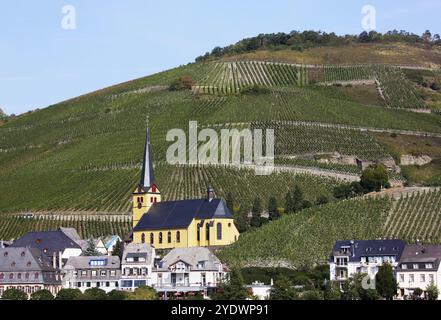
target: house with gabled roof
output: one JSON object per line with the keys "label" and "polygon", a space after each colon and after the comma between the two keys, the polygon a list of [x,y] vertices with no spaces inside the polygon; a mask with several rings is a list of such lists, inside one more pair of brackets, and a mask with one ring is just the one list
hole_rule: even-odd
{"label": "house with gabled roof", "polygon": [[6,248],[0,248],[0,298],[5,290],[14,288],[22,291],[30,295],[35,292],[43,289],[47,289],[55,296],[62,287],[62,276],[59,271],[50,259],[37,248],[21,247],[10,247]]}
{"label": "house with gabled roof", "polygon": [[[437,286],[438,290],[441,291],[441,245],[433,245],[411,244],[406,246],[404,250],[396,270],[396,276],[399,288],[398,297],[402,299],[408,299],[412,297],[416,289],[421,289],[423,293],[421,298],[427,298],[427,287],[431,284]],[[441,299],[440,295],[437,299]]]}
{"label": "house with gabled roof", "polygon": [[330,280],[342,283],[358,273],[366,273],[371,279],[375,277],[380,267],[385,263],[390,263],[395,269],[406,245],[404,241],[395,239],[389,240],[340,240],[335,243],[329,260],[330,270]]}
{"label": "house with gabled roof", "polygon": [[142,170],[140,182],[133,194],[133,243],[147,243],[158,249],[166,249],[186,247],[212,247],[229,245],[238,240],[239,233],[234,223],[233,217],[224,200],[215,197],[214,188],[207,187],[206,197],[202,199],[194,199],[170,201],[162,201],[161,193],[156,183],[153,167],[149,130],[147,128]]}

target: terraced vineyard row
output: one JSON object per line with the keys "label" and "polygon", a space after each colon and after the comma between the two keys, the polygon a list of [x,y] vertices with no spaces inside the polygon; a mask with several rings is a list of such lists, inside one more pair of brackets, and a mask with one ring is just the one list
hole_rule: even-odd
{"label": "terraced vineyard row", "polygon": [[375,239],[380,237],[382,224],[390,209],[391,202],[388,198],[353,200],[333,203],[317,208],[312,208],[299,213],[285,216],[278,220],[265,225],[258,229],[247,233],[241,236],[239,241],[219,252],[219,257],[232,266],[236,265],[243,267],[247,266],[290,267],[298,268],[326,262],[335,241],[341,239]]}
{"label": "terraced vineyard row", "polygon": [[312,124],[303,124],[293,125],[288,123],[278,122],[256,122],[252,124],[252,128],[271,128],[275,130],[275,152],[276,156],[301,155],[307,154],[330,153],[337,152],[342,155],[355,156],[365,160],[373,160],[384,159],[390,157],[385,150],[369,133],[350,129],[325,127]]}
{"label": "terraced vineyard row", "polygon": [[380,85],[380,89],[388,107],[393,108],[416,109],[423,109],[427,108],[422,100],[417,93],[411,82],[406,77],[400,68],[386,67],[379,67],[379,71],[377,73],[377,79]]}
{"label": "terraced vineyard row", "polygon": [[221,62],[213,64],[212,70],[194,88],[194,91],[212,94],[226,94],[239,92],[243,87],[253,85],[268,86],[302,86],[307,84],[306,68],[288,64],[262,62],[256,61],[239,61],[237,62]]}
{"label": "terraced vineyard row", "polygon": [[426,107],[424,103],[417,93],[411,82],[406,77],[402,70],[397,67],[377,65],[357,65],[353,66],[327,66],[312,68],[308,69],[308,77],[313,82],[334,83],[343,82],[372,81],[376,81],[382,96],[389,108],[408,109],[425,109]]}
{"label": "terraced vineyard row", "polygon": [[436,243],[441,243],[441,190],[437,191],[431,191],[420,193],[416,193],[402,197],[397,201],[387,220],[387,222],[383,229],[386,236],[393,238],[401,238],[413,243],[418,240],[425,242]]}
{"label": "terraced vineyard row", "polygon": [[76,217],[69,216],[58,218],[38,217],[30,218],[26,218],[16,215],[2,214],[4,215],[0,215],[0,239],[7,240],[15,239],[30,231],[42,231],[55,230],[60,227],[71,227],[76,229],[79,233],[81,237],[87,239],[116,234],[123,238],[127,235],[131,227],[131,221],[121,219],[117,217],[113,219],[107,218],[88,218],[86,219],[80,216]]}

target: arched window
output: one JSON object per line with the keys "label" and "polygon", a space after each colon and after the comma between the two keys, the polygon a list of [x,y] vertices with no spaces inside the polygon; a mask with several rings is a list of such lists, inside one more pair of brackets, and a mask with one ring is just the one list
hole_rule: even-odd
{"label": "arched window", "polygon": [[176,234],[176,242],[179,243],[180,243],[180,231],[177,231]]}
{"label": "arched window", "polygon": [[0,280],[4,279],[4,273],[0,273]]}
{"label": "arched window", "polygon": [[14,277],[13,273],[9,274],[9,279],[13,279]]}
{"label": "arched window", "polygon": [[145,241],[145,235],[146,234],[142,233],[141,237],[141,241],[144,245]]}
{"label": "arched window", "polygon": [[157,192],[157,189],[155,185],[153,185],[152,188],[152,192],[155,193]]}
{"label": "arched window", "polygon": [[219,223],[217,223],[217,240],[222,240],[222,225],[219,221]]}
{"label": "arched window", "polygon": [[171,243],[172,241],[172,233],[169,231],[167,235],[167,239],[168,243]]}
{"label": "arched window", "polygon": [[210,239],[210,224],[208,223],[206,223],[206,241],[209,241]]}
{"label": "arched window", "polygon": [[159,234],[159,243],[162,244],[163,239],[163,235],[161,231]]}
{"label": "arched window", "polygon": [[197,226],[197,241],[200,241],[200,230],[202,227],[199,223]]}
{"label": "arched window", "polygon": [[154,235],[152,232],[150,235],[150,244],[152,244],[153,246],[154,242]]}
{"label": "arched window", "polygon": [[29,273],[26,273],[25,276],[26,279],[29,279],[29,275],[30,277]]}

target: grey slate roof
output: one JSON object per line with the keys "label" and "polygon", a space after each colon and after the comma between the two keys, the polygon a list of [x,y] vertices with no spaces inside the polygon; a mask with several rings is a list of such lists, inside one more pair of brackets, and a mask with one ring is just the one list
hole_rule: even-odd
{"label": "grey slate roof", "polygon": [[155,179],[154,175],[152,157],[152,153],[150,141],[149,129],[147,127],[146,134],[146,140],[145,142],[144,153],[142,171],[141,176],[140,185],[146,192],[154,183],[155,185]]}
{"label": "grey slate roof", "polygon": [[[76,256],[74,257],[70,257],[66,263],[64,268],[69,269],[69,268],[80,269],[120,269],[120,260],[118,256]],[[104,260],[106,265],[91,265],[90,262],[93,261],[103,261]]]}
{"label": "grey slate roof", "polygon": [[122,263],[127,263],[126,259],[129,257],[145,257],[146,259],[146,263],[154,262],[153,261],[153,249],[151,245],[147,244],[141,244],[131,243],[126,245],[125,244],[122,259]]}
{"label": "grey slate roof", "polygon": [[418,264],[419,269],[424,269],[425,263],[433,263],[435,271],[436,269],[437,271],[441,261],[441,245],[428,245],[412,244],[406,246],[402,254],[399,267],[403,264]]}
{"label": "grey slate roof", "polygon": [[13,243],[10,247],[27,247],[36,248],[49,257],[52,257],[54,252],[58,254],[59,251],[63,251],[67,248],[73,248],[82,249],[74,240],[67,236],[64,232],[60,230],[55,231],[35,232],[29,232],[24,235]]}
{"label": "grey slate roof", "polygon": [[190,200],[184,200],[161,202],[153,204],[148,213],[144,214],[134,229],[134,231],[154,230],[163,229],[185,228],[189,226],[193,219],[208,219],[219,218],[217,219],[233,218],[223,199],[213,199],[210,201],[206,199],[192,199]]}
{"label": "grey slate roof", "polygon": [[75,241],[81,240],[81,238],[75,228],[70,228],[60,227],[59,230],[63,232],[65,234],[70,238]]}
{"label": "grey slate roof", "polygon": [[[219,259],[208,249],[203,247],[190,247],[188,248],[177,248],[172,250],[161,260],[160,265],[161,269],[166,269],[180,261],[184,262],[190,266],[192,270],[210,270],[217,271],[221,263]],[[198,268],[198,264],[204,261],[204,265],[202,268]]]}
{"label": "grey slate roof", "polygon": [[354,240],[353,247],[350,240],[340,240],[336,242],[333,248],[333,252],[330,260],[333,260],[334,255],[342,255],[342,247],[346,247],[349,248],[350,253],[346,255],[349,256],[349,261],[352,262],[360,261],[361,257],[380,256],[395,256],[397,261],[399,260],[406,244],[403,240],[394,239],[392,240]]}
{"label": "grey slate roof", "polygon": [[[49,259],[36,248],[20,247],[10,247],[6,248],[0,249],[0,274],[4,274],[3,279],[0,279],[0,284],[9,283],[41,283],[43,282],[48,284],[59,283],[54,277],[55,271],[52,266]],[[35,280],[34,273],[39,271],[39,278]],[[8,276],[10,273],[14,273],[14,278],[10,280]],[[30,275],[28,279],[24,278],[26,273]],[[18,272],[22,275],[21,279],[18,279]]]}

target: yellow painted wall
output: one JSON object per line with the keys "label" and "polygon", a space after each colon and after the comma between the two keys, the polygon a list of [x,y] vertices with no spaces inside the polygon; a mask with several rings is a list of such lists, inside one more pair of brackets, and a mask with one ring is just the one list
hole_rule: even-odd
{"label": "yellow painted wall", "polygon": [[[188,229],[179,229],[144,231],[134,232],[134,236],[133,241],[136,243],[142,243],[142,234],[145,234],[145,243],[150,243],[150,234],[153,233],[154,237],[154,241],[153,246],[157,249],[167,249],[185,247],[194,247],[199,246],[203,247],[210,246],[222,246],[234,243],[239,237],[239,233],[234,224],[233,219],[213,219],[204,221],[204,226],[201,231],[200,241],[197,241],[197,224],[201,222],[201,220],[193,220]],[[210,227],[210,241],[207,241],[206,236],[206,223],[210,223],[212,220],[214,223],[214,227]],[[222,223],[222,240],[217,239],[217,223]],[[180,231],[181,235],[181,239],[180,243],[177,243],[176,238],[176,231]],[[172,233],[171,243],[168,243],[167,236],[169,231]],[[162,233],[163,242],[159,244],[159,233]]]}
{"label": "yellow painted wall", "polygon": [[[151,202],[151,199],[156,197],[156,202],[161,202],[161,195],[159,190],[157,189],[157,193],[153,193],[151,188],[147,193],[144,192],[138,193],[138,187],[133,194],[132,203],[132,209],[133,219],[132,223],[133,227],[135,227],[144,214],[147,213],[150,208],[153,204],[153,202]],[[138,208],[138,198],[143,198],[143,201],[141,203],[141,208]]]}
{"label": "yellow painted wall", "polygon": [[[171,229],[169,230],[164,230],[144,231],[134,232],[133,239],[133,243],[142,243],[142,234],[145,234],[145,243],[150,244],[150,234],[153,233],[154,239],[153,246],[157,249],[168,249],[173,248],[188,247],[188,234],[187,229]],[[176,235],[177,231],[180,231],[180,241],[179,244],[176,240]],[[171,238],[171,243],[168,243],[168,232],[171,232],[172,237]],[[159,241],[159,235],[162,231],[162,245]]]}

